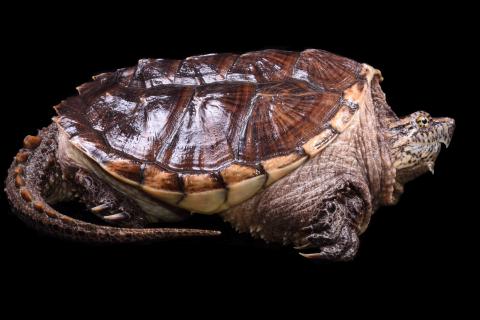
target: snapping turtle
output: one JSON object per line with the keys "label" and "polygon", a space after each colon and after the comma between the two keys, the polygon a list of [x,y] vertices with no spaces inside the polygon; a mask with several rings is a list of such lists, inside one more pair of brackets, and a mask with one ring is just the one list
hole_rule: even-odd
{"label": "snapping turtle", "polygon": [[[136,66],[94,76],[94,81],[78,86],[79,95],[67,99],[55,107],[57,113],[51,125],[39,131],[38,136],[27,136],[8,173],[5,190],[18,216],[33,227],[55,235],[77,240],[100,242],[127,242],[197,236],[213,236],[220,232],[209,230],[148,227],[151,223],[180,221],[192,214],[219,214],[239,231],[273,242],[294,246],[306,257],[337,260],[353,258],[358,248],[358,237],[366,228],[372,214],[379,206],[396,204],[406,182],[433,168],[443,142],[447,147],[454,131],[454,119],[433,118],[423,110],[399,119],[388,105],[379,84],[382,79],[380,72],[370,66],[320,50],[309,49],[299,53],[276,50],[267,50],[242,54],[213,54],[190,57],[184,60],[143,59]],[[104,221],[102,225],[81,221],[58,212],[50,205],[66,200],[83,202],[92,213]]]}

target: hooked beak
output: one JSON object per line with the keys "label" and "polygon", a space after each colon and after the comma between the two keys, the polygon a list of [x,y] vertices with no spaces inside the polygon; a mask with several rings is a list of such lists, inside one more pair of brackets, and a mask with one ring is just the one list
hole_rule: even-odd
{"label": "hooked beak", "polygon": [[434,119],[438,137],[438,141],[442,143],[448,148],[449,145],[451,141],[455,127],[455,120],[451,118],[436,118]]}

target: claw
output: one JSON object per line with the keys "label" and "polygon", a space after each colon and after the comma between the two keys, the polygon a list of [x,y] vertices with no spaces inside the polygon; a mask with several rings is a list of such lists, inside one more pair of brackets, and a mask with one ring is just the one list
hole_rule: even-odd
{"label": "claw", "polygon": [[105,203],[94,207],[90,209],[93,213],[98,213],[106,209],[110,208],[110,205]]}
{"label": "claw", "polygon": [[434,167],[435,163],[432,161],[433,162],[428,162],[427,165],[429,170],[432,174],[433,176],[434,172]]}
{"label": "claw", "polygon": [[121,213],[112,214],[112,215],[105,216],[102,218],[108,221],[113,222],[129,219],[129,215],[128,214],[124,212],[119,212]]}
{"label": "claw", "polygon": [[308,259],[315,260],[313,259],[318,259],[323,257],[322,253],[298,253],[302,256]]}
{"label": "claw", "polygon": [[314,228],[310,225],[305,227],[304,227],[300,230],[307,231],[312,231],[313,229]]}
{"label": "claw", "polygon": [[310,243],[304,243],[306,244],[299,245],[294,247],[294,249],[299,250],[308,249],[306,248],[310,247]]}

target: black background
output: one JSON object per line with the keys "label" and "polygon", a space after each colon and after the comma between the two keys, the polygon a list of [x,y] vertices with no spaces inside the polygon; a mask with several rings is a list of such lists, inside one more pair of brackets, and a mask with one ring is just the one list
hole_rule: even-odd
{"label": "black background", "polygon": [[[192,55],[216,52],[242,52],[267,48],[294,50],[320,48],[372,65],[381,70],[385,79],[382,85],[389,103],[399,116],[423,109],[435,116],[449,116],[457,120],[457,129],[449,149],[442,151],[437,161],[434,175],[427,174],[408,184],[398,206],[382,208],[375,214],[367,231],[362,237],[359,254],[353,261],[344,263],[313,263],[306,261],[290,249],[266,246],[245,236],[237,236],[216,218],[206,220],[225,231],[225,236],[215,241],[181,241],[141,246],[91,246],[61,241],[37,234],[11,215],[5,195],[1,193],[0,234],[1,256],[5,277],[15,281],[17,290],[41,280],[40,290],[49,286],[83,288],[99,282],[111,287],[145,284],[155,287],[158,295],[166,289],[201,296],[207,288],[250,288],[250,293],[279,288],[278,292],[287,296],[293,293],[285,284],[302,285],[318,292],[333,287],[354,286],[348,298],[356,300],[363,288],[389,287],[391,282],[416,295],[435,293],[445,298],[463,292],[462,286],[472,287],[478,278],[473,274],[478,247],[476,217],[478,211],[475,179],[478,160],[474,158],[478,144],[474,121],[478,104],[478,87],[468,76],[478,79],[478,69],[468,8],[394,8],[378,12],[347,6],[335,9],[310,7],[292,4],[282,12],[245,3],[236,3],[220,12],[212,8],[199,8],[186,4],[174,9],[164,7],[119,6],[105,10],[95,7],[69,9],[45,14],[46,7],[10,10],[11,21],[4,25],[2,107],[2,150],[1,167],[4,175],[24,136],[49,123],[54,112],[51,107],[66,97],[76,94],[75,87],[89,80],[92,75],[135,64],[139,58],[182,58]],[[222,290],[216,290],[215,296],[221,296]],[[195,289],[187,285],[200,283]],[[191,224],[203,222],[195,218]]]}

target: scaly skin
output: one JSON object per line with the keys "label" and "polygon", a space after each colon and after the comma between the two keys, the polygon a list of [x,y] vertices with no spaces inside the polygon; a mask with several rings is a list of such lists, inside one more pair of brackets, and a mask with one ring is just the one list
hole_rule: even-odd
{"label": "scaly skin", "polygon": [[370,99],[360,111],[357,120],[320,154],[308,161],[300,168],[242,204],[224,213],[224,218],[230,222],[240,231],[248,232],[269,242],[282,242],[286,244],[292,244],[300,249],[314,249],[316,253],[305,255],[308,257],[335,260],[347,260],[352,258],[357,251],[359,242],[358,235],[366,229],[372,213],[379,205],[388,204],[388,189],[392,186],[394,181],[388,146],[382,134],[383,126],[376,117],[373,103]]}
{"label": "scaly skin", "polygon": [[[20,150],[8,171],[5,190],[17,216],[30,226],[41,231],[57,237],[86,242],[98,242],[102,243],[111,242],[119,243],[124,242],[138,242],[164,240],[176,238],[219,235],[218,231],[190,229],[164,228],[121,228],[97,225],[74,219],[55,210],[50,204],[75,197],[75,193],[91,194],[93,192],[84,189],[81,184],[77,184],[73,181],[62,178],[62,172],[56,159],[57,139],[57,131],[54,124],[40,131],[37,139],[32,137],[26,139],[24,148]],[[106,185],[101,185],[105,190],[109,190]],[[111,197],[115,198],[118,196],[112,194]]]}

